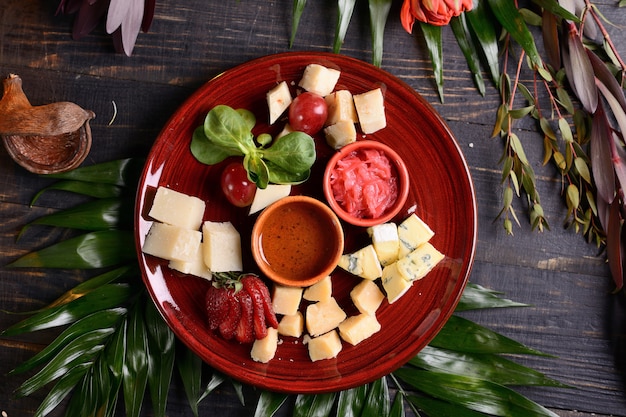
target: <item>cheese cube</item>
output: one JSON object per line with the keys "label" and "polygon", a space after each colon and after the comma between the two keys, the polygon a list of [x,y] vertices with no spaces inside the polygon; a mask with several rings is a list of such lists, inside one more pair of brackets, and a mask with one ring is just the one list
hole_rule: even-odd
{"label": "cheese cube", "polygon": [[332,296],[332,283],[331,278],[332,277],[328,276],[323,279],[315,284],[305,289],[303,296],[304,299],[310,301],[320,301],[328,299]]}
{"label": "cheese cube", "polygon": [[398,233],[400,244],[398,258],[402,258],[419,247],[422,244],[429,241],[434,234],[434,233],[426,223],[414,213],[398,225]]}
{"label": "cheese cube", "polygon": [[384,298],[384,294],[380,290],[378,286],[372,281],[364,279],[351,290],[350,295],[353,302],[359,311],[360,312],[365,314],[374,315]]}
{"label": "cheese cube", "polygon": [[279,323],[278,328],[278,333],[284,336],[299,337],[302,335],[304,326],[304,319],[302,313],[298,311],[295,315],[283,316]]}
{"label": "cheese cube", "polygon": [[398,271],[403,278],[409,281],[419,280],[431,271],[445,256],[429,243],[424,243],[418,247],[415,251],[397,261],[397,267]]}
{"label": "cheese cube", "polygon": [[355,124],[358,120],[351,91],[345,90],[339,90],[329,94],[325,98],[327,106],[327,116],[326,125],[332,125],[340,121],[349,121]]}
{"label": "cheese cube", "polygon": [[180,192],[161,186],[157,188],[152,206],[148,214],[152,218],[158,221],[183,228],[195,230],[199,230],[205,211],[205,202],[194,196],[190,196]]}
{"label": "cheese cube", "polygon": [[385,266],[396,261],[398,259],[399,249],[399,238],[397,226],[393,223],[385,223],[368,228],[367,230],[372,239],[373,245],[379,260],[382,266]]}
{"label": "cheese cube", "polygon": [[342,348],[341,341],[337,332],[333,330],[321,336],[310,339],[308,343],[308,350],[310,359],[314,362],[319,360],[330,359],[334,358],[338,355]]}
{"label": "cheese cube", "polygon": [[306,326],[308,333],[312,336],[317,336],[326,333],[335,328],[347,317],[345,312],[341,308],[333,297],[308,306],[306,310]]}
{"label": "cheese cube", "polygon": [[211,271],[216,272],[242,271],[242,261],[241,240],[240,235],[231,222],[216,222],[206,221],[203,226],[203,246],[204,262]]}
{"label": "cheese cube", "polygon": [[169,263],[169,267],[174,270],[187,274],[193,275],[202,278],[210,280],[212,279],[212,273],[206,265],[204,259],[203,245],[202,243],[198,246],[198,250],[197,250],[193,260],[188,262],[185,262],[177,260],[171,260]]}
{"label": "cheese cube", "polygon": [[381,326],[374,316],[366,314],[360,314],[360,315],[349,317],[339,325],[339,333],[342,339],[352,345],[356,345],[368,338],[380,330]]}
{"label": "cheese cube", "polygon": [[266,97],[269,113],[269,123],[273,124],[284,112],[288,108],[292,101],[291,93],[290,93],[288,85],[286,81],[282,81],[267,93]]}
{"label": "cheese cube", "polygon": [[279,285],[275,285],[273,289],[272,300],[272,305],[275,313],[285,315],[295,315],[298,311],[302,296],[303,288],[297,287],[291,287]]}
{"label": "cheese cube", "polygon": [[253,344],[251,351],[251,358],[257,362],[266,363],[273,359],[276,353],[278,344],[278,333],[276,329],[269,327],[267,330],[267,335],[262,339],[257,339]]}
{"label": "cheese cube", "polygon": [[357,131],[354,123],[350,121],[339,121],[334,124],[327,126],[324,130],[325,138],[328,145],[334,149],[339,149],[348,144],[355,142],[357,138]]}
{"label": "cheese cube", "polygon": [[268,184],[265,189],[257,188],[253,201],[250,207],[249,216],[263,209],[273,203],[289,195],[291,191],[291,184]]}
{"label": "cheese cube", "polygon": [[381,266],[374,248],[372,244],[371,244],[351,254],[345,254],[341,256],[338,266],[351,273],[366,279],[374,280],[381,276],[382,270]]}
{"label": "cheese cube", "polygon": [[340,71],[335,69],[328,68],[318,64],[309,64],[304,70],[303,75],[298,85],[305,90],[319,95],[323,97],[331,93],[333,90],[340,76]]}
{"label": "cheese cube", "polygon": [[408,281],[398,273],[397,262],[384,267],[382,275],[382,281],[383,287],[386,293],[389,304],[392,304],[405,294],[412,286],[412,281]]}
{"label": "cheese cube", "polygon": [[386,120],[382,90],[378,88],[367,92],[353,96],[355,106],[361,129],[366,134],[373,133],[385,127],[386,127]]}
{"label": "cheese cube", "polygon": [[202,233],[196,230],[192,230],[164,223],[154,222],[151,227],[146,236],[142,249],[144,253],[168,260],[174,260],[186,262],[190,262],[194,260],[202,238]]}

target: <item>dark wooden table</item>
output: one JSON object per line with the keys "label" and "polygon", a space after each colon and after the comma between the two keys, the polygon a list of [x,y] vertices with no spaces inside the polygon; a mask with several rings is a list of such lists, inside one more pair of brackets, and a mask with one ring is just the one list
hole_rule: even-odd
{"label": "dark wooden table", "polygon": [[[536,170],[544,209],[553,230],[538,235],[525,223],[514,229],[515,237],[507,236],[499,222],[494,222],[501,206],[500,166],[501,142],[490,138],[499,96],[491,84],[483,98],[474,88],[464,60],[449,29],[444,30],[445,78],[445,104],[439,101],[432,77],[427,52],[421,40],[404,33],[398,18],[391,18],[386,28],[383,69],[403,79],[428,100],[447,121],[467,158],[476,188],[479,222],[479,240],[471,281],[505,293],[508,298],[533,305],[529,307],[473,313],[470,319],[541,351],[553,354],[554,358],[521,358],[522,362],[576,389],[525,389],[521,392],[564,417],[626,415],[625,372],[626,362],[626,319],[623,295],[614,295],[607,267],[597,248],[561,225],[566,212],[559,191],[561,184],[552,166],[540,166],[542,142],[532,123],[524,122],[517,127]],[[244,0],[223,2],[158,0],[154,21],[149,33],[140,33],[132,58],[113,52],[111,40],[102,27],[78,42],[70,39],[71,17],[55,15],[56,1],[3,0],[0,10],[0,74],[17,73],[24,79],[24,88],[33,105],[68,100],[95,111],[97,117],[93,122],[94,143],[86,164],[146,154],[167,119],[195,89],[220,72],[256,57],[288,50],[292,7],[289,1],[255,2]],[[0,310],[19,313],[40,308],[84,278],[79,272],[12,270],[1,266],[62,236],[63,232],[52,228],[34,229],[17,242],[19,229],[32,219],[65,206],[59,194],[46,196],[31,208],[28,203],[35,193],[51,181],[20,169],[3,150],[0,157]],[[0,339],[0,411],[10,417],[32,415],[45,393],[37,393],[27,398],[15,399],[12,394],[23,378],[6,374],[49,342],[54,334],[47,333]],[[335,12],[331,2],[308,2],[293,50],[330,51],[334,30]],[[342,53],[367,61],[371,60],[366,2],[359,2]],[[201,403],[202,416],[219,411],[221,416],[251,415],[252,406],[242,407],[231,390],[224,388]],[[626,55],[626,14],[612,1],[599,2],[603,12],[616,26],[607,26],[621,53]],[[172,388],[168,416],[192,416],[180,389]],[[0,330],[18,321],[22,316],[1,312]],[[398,17],[398,3],[390,13]],[[118,108],[113,123],[114,105]]]}

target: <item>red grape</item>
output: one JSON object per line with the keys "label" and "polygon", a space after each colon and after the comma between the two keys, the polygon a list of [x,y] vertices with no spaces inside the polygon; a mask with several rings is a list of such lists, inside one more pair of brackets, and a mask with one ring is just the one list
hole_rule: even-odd
{"label": "red grape", "polygon": [[289,123],[294,130],[303,132],[312,135],[320,131],[326,121],[328,109],[324,98],[312,92],[304,92],[295,97],[289,108]]}
{"label": "red grape", "polygon": [[224,194],[230,203],[238,207],[245,207],[251,205],[256,192],[256,184],[248,179],[247,172],[242,163],[234,161],[227,165],[222,172],[221,179],[221,187]]}

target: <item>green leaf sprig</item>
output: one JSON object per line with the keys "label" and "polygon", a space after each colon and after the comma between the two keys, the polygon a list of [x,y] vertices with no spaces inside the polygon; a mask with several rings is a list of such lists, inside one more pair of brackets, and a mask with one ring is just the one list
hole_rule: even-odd
{"label": "green leaf sprig", "polygon": [[254,116],[251,112],[244,110],[236,110],[226,105],[218,105],[211,109],[206,116],[203,126],[198,127],[193,134],[190,147],[192,153],[197,160],[205,164],[211,165],[216,164],[231,156],[243,156],[243,164],[248,174],[248,178],[263,190],[269,183],[282,184],[296,184],[304,182],[309,178],[311,168],[316,159],[315,144],[313,138],[306,133],[295,131],[279,137],[273,140],[269,140],[268,135],[259,135],[256,141],[252,131],[256,123]]}

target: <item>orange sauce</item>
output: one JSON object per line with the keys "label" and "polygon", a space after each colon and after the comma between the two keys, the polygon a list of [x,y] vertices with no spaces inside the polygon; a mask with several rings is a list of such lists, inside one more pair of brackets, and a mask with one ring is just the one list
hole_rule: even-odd
{"label": "orange sauce", "polygon": [[267,220],[260,237],[260,245],[261,255],[270,268],[280,274],[299,280],[308,279],[320,273],[328,263],[328,259],[333,255],[336,244],[332,234],[333,228],[329,220],[322,214],[321,209],[309,205],[297,203],[283,206],[277,209]]}

